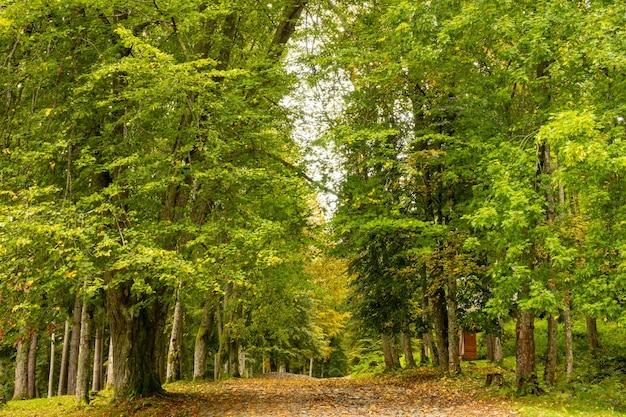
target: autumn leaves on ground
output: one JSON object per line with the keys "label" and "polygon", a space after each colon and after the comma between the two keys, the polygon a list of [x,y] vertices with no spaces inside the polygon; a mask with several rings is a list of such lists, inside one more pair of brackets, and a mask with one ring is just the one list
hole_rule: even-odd
{"label": "autumn leaves on ground", "polygon": [[[219,383],[176,383],[168,386],[169,396],[141,400],[114,407],[95,404],[81,411],[70,406],[63,408],[57,397],[40,415],[32,410],[24,415],[32,417],[36,415],[49,417],[70,415],[87,417],[122,416],[144,417],[153,416],[189,417],[194,416],[265,416],[269,417],[288,416],[441,416],[511,416],[517,414],[496,400],[481,400],[469,393],[447,388],[442,380],[432,377],[422,377],[414,379],[391,380],[353,379],[346,378],[321,380],[292,374],[268,374],[261,378],[232,380]],[[11,404],[14,414],[5,414],[11,410],[0,411],[0,416],[17,415],[20,402]],[[53,403],[60,408],[51,412]]]}

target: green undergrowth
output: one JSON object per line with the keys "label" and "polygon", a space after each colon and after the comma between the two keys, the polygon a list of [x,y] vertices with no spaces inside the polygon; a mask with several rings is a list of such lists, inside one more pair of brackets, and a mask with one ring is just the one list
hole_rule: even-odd
{"label": "green undergrowth", "polygon": [[[517,394],[515,380],[515,358],[507,357],[500,366],[484,360],[462,362],[462,373],[456,376],[442,375],[430,367],[424,367],[384,373],[380,373],[377,377],[382,381],[393,383],[417,383],[427,381],[437,381],[438,385],[454,390],[468,391],[487,402],[491,400],[505,401],[511,409],[516,410],[520,416],[545,417],[585,416],[598,417],[626,416],[626,382],[623,375],[614,374],[592,382],[593,377],[596,373],[596,366],[589,363],[579,369],[578,379],[569,383],[563,382],[552,388],[541,382],[539,382],[544,394],[521,396]],[[502,376],[501,382],[486,387],[487,374],[498,374]],[[538,366],[538,375],[543,375],[543,369]],[[564,376],[559,375],[564,380]]]}
{"label": "green undergrowth", "polygon": [[111,402],[112,390],[102,391],[96,394],[92,393],[90,405],[78,405],[74,396],[70,395],[41,399],[8,401],[6,405],[0,405],[0,417],[122,417],[137,416],[146,417],[170,415],[168,407],[180,405],[182,394],[187,398],[206,394],[217,388],[218,384],[204,382],[179,381],[165,386],[168,395],[164,397],[145,398],[129,401]]}
{"label": "green undergrowth", "polygon": [[[496,366],[486,361],[476,361],[463,364],[463,376],[459,377],[459,382],[473,380],[473,384],[465,382],[467,386],[478,388],[478,396],[506,398],[514,408],[519,410],[521,415],[528,416],[562,417],[569,416],[626,416],[626,378],[619,374],[608,375],[594,381],[595,365],[588,363],[586,367],[580,369],[577,379],[569,383],[565,382],[565,375],[559,375],[560,383],[553,387],[549,386],[542,381],[543,369],[540,365],[537,370],[543,395],[518,395],[515,382],[514,358],[508,357],[501,366]],[[492,372],[502,374],[502,383],[486,387],[486,375]]]}
{"label": "green undergrowth", "polygon": [[78,407],[74,396],[61,396],[59,397],[25,400],[8,401],[6,405],[0,407],[0,417],[39,417],[62,416],[77,416],[82,415],[82,410]]}
{"label": "green undergrowth", "polygon": [[8,401],[4,406],[0,406],[0,417],[35,417],[66,416],[76,417],[91,416],[95,417],[100,416],[110,416],[115,415],[110,413],[110,398],[111,392],[107,391],[103,391],[97,394],[93,393],[91,397],[91,405],[78,405],[76,401],[76,397],[72,395],[64,395],[59,397],[47,398],[39,398],[31,400],[22,400]]}

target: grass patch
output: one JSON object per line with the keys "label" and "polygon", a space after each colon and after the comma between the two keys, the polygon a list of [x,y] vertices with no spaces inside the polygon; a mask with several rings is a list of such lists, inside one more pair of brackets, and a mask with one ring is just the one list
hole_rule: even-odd
{"label": "grass patch", "polygon": [[[463,363],[463,376],[458,379],[458,384],[462,384],[475,391],[477,395],[487,399],[505,398],[512,407],[519,410],[521,416],[546,417],[586,416],[599,417],[626,416],[626,387],[623,377],[617,376],[604,378],[597,383],[579,380],[568,383],[562,383],[553,388],[542,384],[545,394],[538,396],[518,396],[516,390],[514,364],[514,358],[506,358],[503,367],[497,367],[485,360]],[[503,382],[501,386],[485,387],[485,375],[491,372],[500,372],[503,376]],[[538,374],[542,375],[542,370],[538,368]]]}
{"label": "grass patch", "polygon": [[0,417],[39,417],[62,416],[76,415],[80,410],[78,407],[74,396],[63,396],[59,397],[40,399],[8,401],[6,405],[0,407]]}

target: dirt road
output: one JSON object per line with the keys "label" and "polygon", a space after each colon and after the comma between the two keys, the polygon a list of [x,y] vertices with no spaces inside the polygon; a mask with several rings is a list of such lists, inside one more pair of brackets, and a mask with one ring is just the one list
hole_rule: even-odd
{"label": "dirt road", "polygon": [[[275,376],[244,380],[233,380],[218,384],[207,384],[206,388],[185,393],[184,386],[174,388],[178,393],[171,401],[168,407],[170,416],[201,416],[210,417],[239,416],[244,417],[259,416],[268,417],[291,416],[311,416],[324,417],[347,416],[404,416],[408,417],[479,416],[514,416],[518,414],[503,405],[473,398],[470,394],[441,388],[441,384],[431,380],[398,384],[386,382],[345,379],[320,380],[294,376]],[[158,409],[165,411],[161,404]]]}

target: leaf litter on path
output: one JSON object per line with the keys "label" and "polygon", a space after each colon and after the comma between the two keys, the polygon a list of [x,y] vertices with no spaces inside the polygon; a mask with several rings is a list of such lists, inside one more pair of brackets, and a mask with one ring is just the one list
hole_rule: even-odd
{"label": "leaf litter on path", "polygon": [[[471,394],[446,388],[435,379],[407,382],[400,384],[382,380],[340,378],[323,380],[289,374],[275,374],[252,379],[238,379],[219,383],[177,384],[167,387],[175,396],[162,400],[169,403],[158,405],[161,415],[155,408],[136,415],[225,417],[267,417],[306,416],[329,417],[346,416],[415,417],[476,416],[514,416],[518,414],[496,400],[488,401],[474,398]],[[155,402],[148,408],[156,406]]]}

